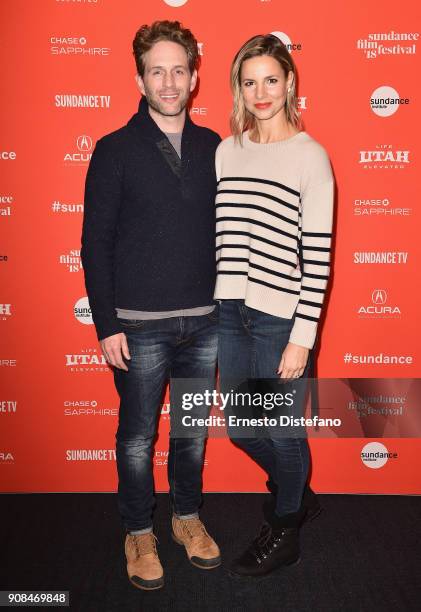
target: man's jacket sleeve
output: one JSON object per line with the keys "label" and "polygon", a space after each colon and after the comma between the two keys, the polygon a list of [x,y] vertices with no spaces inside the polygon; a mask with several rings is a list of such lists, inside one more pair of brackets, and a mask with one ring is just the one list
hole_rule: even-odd
{"label": "man's jacket sleeve", "polygon": [[84,269],[86,288],[97,334],[99,340],[122,331],[117,319],[115,310],[114,283],[114,255],[118,218],[121,200],[121,172],[114,160],[109,142],[100,139],[96,145],[87,173],[85,187],[84,210],[81,256]]}

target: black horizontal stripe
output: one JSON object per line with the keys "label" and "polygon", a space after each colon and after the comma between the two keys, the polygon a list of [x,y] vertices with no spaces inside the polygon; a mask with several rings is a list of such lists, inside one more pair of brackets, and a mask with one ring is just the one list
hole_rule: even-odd
{"label": "black horizontal stripe", "polygon": [[[239,231],[220,230],[222,231],[216,232],[216,236],[227,235],[241,235],[258,240],[265,243],[275,247],[281,250],[286,250],[295,254],[296,256],[296,249],[285,245],[280,245],[280,244],[270,240],[249,232]],[[296,264],[293,262],[287,262],[294,266]],[[225,246],[227,245],[221,245],[221,248]],[[240,246],[237,248],[241,248],[241,244]]]}
{"label": "black horizontal stripe", "polygon": [[273,186],[278,187],[298,197],[301,196],[299,192],[287,186],[277,182],[269,180],[259,178],[241,177],[222,177],[218,183],[218,184],[223,181],[230,181],[249,182],[253,182],[263,184],[267,184]]}
{"label": "black horizontal stripe", "polygon": [[297,241],[297,236],[283,230],[276,228],[269,224],[256,220],[248,218],[238,217],[231,217],[222,217],[218,218],[216,222],[218,223],[226,221],[238,222],[245,223],[250,223],[254,225],[257,225],[264,228],[269,230],[286,236],[296,241]]}
{"label": "black horizontal stripe", "polygon": [[300,305],[300,304],[318,308],[321,309],[323,304],[319,303],[306,300],[300,299],[298,304]]}
{"label": "black horizontal stripe", "polygon": [[330,252],[331,249],[328,247],[323,247],[309,246],[305,246],[303,243],[302,248],[304,250],[309,250],[323,252]]}
{"label": "black horizontal stripe", "polygon": [[296,295],[300,295],[298,294],[301,292],[277,286],[262,280],[254,278],[249,276],[248,279],[249,281],[266,286],[273,289],[284,292]]}
{"label": "black horizontal stripe", "polygon": [[218,190],[217,195],[224,193],[231,194],[237,194],[250,195],[262,197],[267,198],[274,201],[279,203],[295,211],[299,210],[298,206],[289,203],[275,196],[261,192],[257,191],[241,190]]}
{"label": "black horizontal stripe", "polygon": [[[251,263],[249,261],[249,267],[262,271],[268,274],[287,279],[287,280],[292,282],[301,283],[301,279],[293,279],[290,275],[274,271],[270,269],[264,267],[257,264]],[[248,259],[238,258],[228,258],[224,257],[219,259],[217,263],[222,261],[241,262],[248,262]],[[241,272],[239,271],[235,273],[242,273],[246,274],[248,272]],[[224,272],[224,269],[219,271]],[[232,271],[233,273],[236,271]]]}
{"label": "black horizontal stripe", "polygon": [[278,272],[272,270],[251,262],[250,261],[249,266],[249,267],[257,269],[269,274],[283,278],[284,278],[290,281],[295,282],[301,283],[301,279],[296,279],[291,277],[290,275]]}
{"label": "black horizontal stripe", "polygon": [[325,291],[326,290],[312,287],[309,287],[302,285],[302,290],[305,290],[311,292],[321,293],[325,293]]}
{"label": "black horizontal stripe", "polygon": [[[248,281],[263,285],[276,290],[291,294],[299,295],[300,292],[278,286],[268,282],[248,276]],[[247,272],[236,271],[232,271],[218,270],[216,275],[247,275]]]}
{"label": "black horizontal stripe", "polygon": [[332,233],[322,233],[306,232],[302,232],[302,236],[313,237],[323,237],[330,238],[332,235]]}
{"label": "black horizontal stripe", "polygon": [[318,279],[323,280],[328,280],[330,276],[326,275],[321,275],[308,273],[304,272],[303,274],[303,278],[307,277],[310,278]]}
{"label": "black horizontal stripe", "polygon": [[310,317],[312,316],[302,314],[298,312],[296,312],[296,317],[297,317],[311,321],[318,323],[319,319],[315,317]]}
{"label": "black horizontal stripe", "polygon": [[241,248],[249,250],[249,252],[271,260],[290,266],[292,265],[295,266],[295,264],[287,260],[273,256],[258,250],[252,248],[247,245],[233,244],[222,244],[218,246],[217,245],[216,250],[219,250],[223,248]]}
{"label": "black horizontal stripe", "polygon": [[313,260],[303,259],[303,263],[306,264],[315,265],[319,265],[328,266],[329,268],[330,263],[316,260]]}
{"label": "black horizontal stripe", "polygon": [[245,262],[249,262],[249,259],[247,258],[235,257],[221,257],[217,260],[217,264],[218,263],[222,261],[226,261]]}
{"label": "black horizontal stripe", "polygon": [[253,209],[258,210],[282,220],[290,224],[298,227],[298,221],[291,220],[291,219],[264,207],[252,204],[232,203],[226,202],[228,203],[220,203],[216,204],[215,208],[230,207],[238,207],[248,209]]}

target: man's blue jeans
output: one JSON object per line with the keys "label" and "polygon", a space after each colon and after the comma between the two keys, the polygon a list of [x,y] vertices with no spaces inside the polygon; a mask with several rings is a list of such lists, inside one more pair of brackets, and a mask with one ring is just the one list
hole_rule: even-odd
{"label": "man's blue jeans", "polygon": [[[243,300],[222,300],[220,304],[219,319],[218,362],[221,392],[228,393],[235,387],[239,393],[263,388],[282,393],[294,393],[294,408],[283,408],[285,416],[299,417],[303,415],[304,402],[307,390],[307,383],[305,379],[308,374],[311,354],[302,378],[283,384],[279,384],[279,377],[276,372],[283,352],[287,345],[294,320],[285,319],[267,314],[246,306]],[[248,453],[268,474],[278,486],[276,513],[280,516],[298,511],[300,506],[309,468],[309,450],[305,430],[299,427],[271,427],[264,429],[230,427],[228,432],[233,442]],[[245,415],[257,416],[255,407],[242,408],[238,406],[229,406],[229,412],[238,416]],[[260,415],[274,416],[274,410],[268,412],[264,409],[260,409]]]}
{"label": "man's blue jeans", "polygon": [[[127,337],[131,359],[126,361],[128,372],[115,368],[114,373],[116,387],[120,397],[119,423],[116,438],[116,450],[118,477],[118,504],[123,523],[128,531],[137,531],[152,527],[152,514],[155,501],[152,468],[153,443],[156,433],[159,414],[165,388],[169,378],[197,378],[207,380],[207,386],[213,388],[217,354],[217,323],[218,315],[217,308],[211,314],[200,316],[177,317],[155,320],[119,320]],[[195,437],[170,438],[168,465],[168,478],[170,486],[170,496],[174,513],[181,516],[197,513],[201,502],[202,476],[206,431]],[[172,414],[182,408],[178,405],[173,405],[170,386],[170,401]]]}

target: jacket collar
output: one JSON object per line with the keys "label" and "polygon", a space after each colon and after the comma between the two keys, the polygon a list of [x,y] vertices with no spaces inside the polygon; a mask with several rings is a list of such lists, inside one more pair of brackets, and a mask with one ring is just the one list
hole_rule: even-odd
{"label": "jacket collar", "polygon": [[180,178],[184,169],[189,165],[192,157],[192,153],[191,148],[194,142],[194,133],[196,126],[191,120],[188,112],[186,111],[185,121],[182,133],[181,150],[182,157],[181,160],[169,141],[165,134],[158,126],[149,114],[149,106],[145,96],[142,96],[139,105],[138,112],[132,117],[128,123],[129,127],[134,128],[138,135],[153,140],[165,160],[175,175]]}
{"label": "jacket collar", "polygon": [[[128,126],[133,127],[141,131],[142,136],[152,138],[156,141],[161,140],[165,134],[158,126],[149,114],[149,106],[146,97],[142,96],[139,103],[138,112],[132,117],[128,123]],[[182,134],[182,140],[187,139],[189,137],[196,127],[190,118],[189,114],[186,109],[185,121]]]}

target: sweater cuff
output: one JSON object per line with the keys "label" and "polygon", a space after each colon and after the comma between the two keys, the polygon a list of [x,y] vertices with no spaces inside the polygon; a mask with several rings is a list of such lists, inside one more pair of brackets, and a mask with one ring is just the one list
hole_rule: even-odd
{"label": "sweater cuff", "polygon": [[94,317],[94,322],[96,329],[97,337],[99,341],[100,341],[112,335],[120,333],[124,331],[117,319],[118,318],[108,318],[110,319],[103,318],[99,319]]}
{"label": "sweater cuff", "polygon": [[307,320],[296,316],[294,324],[290,335],[289,342],[309,349],[313,348],[316,339],[317,327],[317,323],[312,321]]}

